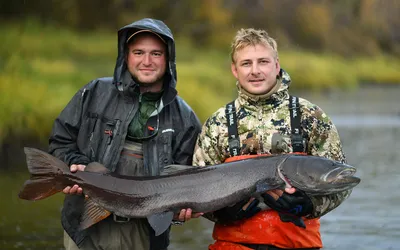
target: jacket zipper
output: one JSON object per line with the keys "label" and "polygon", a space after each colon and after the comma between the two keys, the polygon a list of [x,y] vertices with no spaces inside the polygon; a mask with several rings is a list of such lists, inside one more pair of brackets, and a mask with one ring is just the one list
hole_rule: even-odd
{"label": "jacket zipper", "polygon": [[95,156],[95,152],[94,151],[92,142],[94,133],[98,120],[98,116],[97,114],[94,116],[95,120],[91,129],[91,132],[89,138],[89,143],[90,149],[89,147],[90,152],[89,159],[93,160],[94,156]]}
{"label": "jacket zipper", "polygon": [[[129,112],[126,118],[125,123],[125,130],[121,132],[119,131],[121,126],[122,122],[121,120],[117,120],[117,121],[113,135],[120,134],[122,138],[121,139],[119,145],[114,145],[114,147],[116,151],[121,151],[122,149],[121,144],[125,142],[126,132],[127,134],[127,128],[129,125],[129,124],[133,117],[131,119],[131,114],[132,114],[134,110],[136,105],[132,103],[132,107]],[[112,172],[115,171],[117,164],[118,163],[114,163],[114,159],[118,156],[120,152],[118,154],[116,153],[109,161],[109,163],[111,168],[110,169]],[[108,147],[104,156],[108,156],[109,153],[110,155],[110,147]],[[106,159],[105,157],[102,159]],[[141,97],[138,98],[141,99]]]}
{"label": "jacket zipper", "polygon": [[[110,155],[110,152],[113,147],[111,147],[111,143],[114,137],[118,134],[120,126],[121,121],[119,120],[115,120],[117,121],[113,124],[114,126],[114,128],[112,129],[106,130],[105,133],[108,134],[107,143],[106,149],[104,154],[103,157],[104,160],[107,159],[108,155]],[[111,158],[110,160],[112,160]]]}

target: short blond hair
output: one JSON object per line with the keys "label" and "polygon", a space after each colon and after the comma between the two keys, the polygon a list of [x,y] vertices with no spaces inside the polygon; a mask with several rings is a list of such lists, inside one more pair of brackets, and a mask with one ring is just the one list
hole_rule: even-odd
{"label": "short blond hair", "polygon": [[234,57],[236,52],[248,46],[255,46],[260,44],[271,48],[275,53],[275,59],[279,58],[278,57],[277,42],[271,37],[268,34],[265,30],[259,30],[251,28],[243,29],[242,27],[236,34],[231,45],[231,58],[232,62],[236,62]]}

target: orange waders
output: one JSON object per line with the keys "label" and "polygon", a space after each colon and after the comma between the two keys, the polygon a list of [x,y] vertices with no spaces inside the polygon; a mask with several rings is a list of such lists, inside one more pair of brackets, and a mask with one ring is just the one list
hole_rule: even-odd
{"label": "orange waders", "polygon": [[[322,243],[319,230],[320,226],[319,219],[307,219],[303,218],[306,226],[305,229],[297,226],[289,222],[282,222],[277,212],[273,210],[266,210],[258,213],[250,218],[234,222],[228,225],[216,223],[214,227],[213,237],[216,241],[208,247],[211,250],[247,250],[251,249],[239,243],[249,244],[274,246],[278,248],[306,248],[322,248]],[[261,155],[242,155],[228,158],[225,162],[247,159],[260,156]]]}

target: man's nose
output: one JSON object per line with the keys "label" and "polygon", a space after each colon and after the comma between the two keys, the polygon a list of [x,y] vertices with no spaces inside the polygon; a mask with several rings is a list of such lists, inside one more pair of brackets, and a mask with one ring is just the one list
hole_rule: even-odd
{"label": "man's nose", "polygon": [[148,65],[152,64],[151,63],[151,55],[149,54],[145,54],[143,60],[143,64]]}
{"label": "man's nose", "polygon": [[256,75],[260,74],[259,66],[258,63],[254,63],[252,64],[251,73]]}

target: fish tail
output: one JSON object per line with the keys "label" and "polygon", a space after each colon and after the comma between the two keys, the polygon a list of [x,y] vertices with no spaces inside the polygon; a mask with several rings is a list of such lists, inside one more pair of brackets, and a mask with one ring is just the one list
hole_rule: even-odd
{"label": "fish tail", "polygon": [[59,181],[59,176],[63,174],[65,171],[69,171],[68,165],[57,158],[43,151],[37,149],[25,147],[24,151],[26,155],[26,160],[29,171],[31,175],[30,179],[25,182],[19,194],[19,198],[27,200],[38,200],[46,198],[56,193],[61,191],[65,187],[63,183]]}

